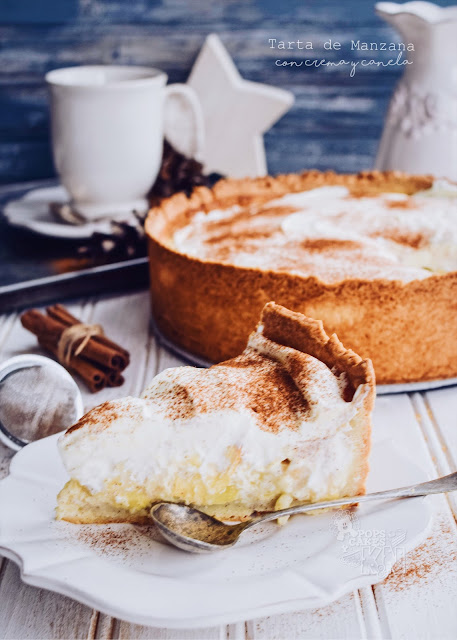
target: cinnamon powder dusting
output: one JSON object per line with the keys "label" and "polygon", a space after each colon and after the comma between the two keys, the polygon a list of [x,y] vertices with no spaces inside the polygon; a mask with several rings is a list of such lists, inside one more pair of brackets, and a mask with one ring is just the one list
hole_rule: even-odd
{"label": "cinnamon powder dusting", "polygon": [[383,584],[391,591],[398,592],[420,585],[427,587],[444,575],[454,574],[457,581],[457,545],[454,526],[441,520],[434,528],[432,535],[420,546],[406,554],[405,562],[398,562]]}
{"label": "cinnamon powder dusting", "polygon": [[371,235],[373,238],[381,237],[405,246],[408,246],[414,249],[418,249],[427,246],[429,239],[428,235],[422,232],[407,232],[396,229],[386,229],[382,231]]}
{"label": "cinnamon powder dusting", "polygon": [[124,399],[115,401],[107,401],[97,406],[84,415],[79,421],[67,430],[67,434],[72,432],[85,426],[89,426],[96,430],[102,430],[109,427],[112,423],[124,416],[129,419],[140,414],[140,409],[133,400],[129,403],[125,397]]}
{"label": "cinnamon powder dusting", "polygon": [[282,428],[297,429],[300,421],[305,417],[309,409],[306,401],[292,378],[280,364],[269,358],[263,356],[248,348],[241,356],[206,370],[192,370],[192,375],[181,385],[179,381],[161,400],[165,409],[165,416],[172,420],[180,420],[190,418],[194,415],[223,410],[248,411],[255,415],[260,428],[276,433]]}
{"label": "cinnamon powder dusting", "polygon": [[[329,282],[339,281],[348,278],[381,278],[407,280],[425,277],[423,268],[412,259],[411,251],[430,246],[434,256],[437,251],[435,237],[438,228],[455,238],[457,228],[453,217],[449,215],[449,202],[426,202],[407,195],[407,189],[398,200],[386,197],[376,189],[372,192],[365,187],[360,194],[351,190],[350,195],[343,197],[338,196],[296,200],[292,207],[290,201],[238,198],[235,211],[223,203],[213,203],[214,210],[206,209],[206,215],[200,210],[199,215],[187,220],[185,236],[175,238],[176,248],[184,253],[202,259],[248,268],[265,269],[308,277],[313,276]],[[437,229],[431,231],[425,219],[430,213],[437,214]]]}
{"label": "cinnamon powder dusting", "polygon": [[149,547],[155,542],[163,542],[163,539],[154,525],[137,525],[115,524],[109,524],[105,525],[80,525],[76,528],[72,528],[72,533],[75,537],[76,541],[93,550],[97,555],[123,558],[128,554],[145,552],[144,546]]}
{"label": "cinnamon powder dusting", "polygon": [[416,207],[412,198],[408,198],[404,200],[395,200],[389,201],[388,199],[385,203],[388,208],[395,209],[415,209]]}
{"label": "cinnamon powder dusting", "polygon": [[304,249],[311,252],[323,252],[337,250],[353,250],[360,247],[360,243],[350,240],[328,239],[324,238],[322,239],[307,239],[300,242],[300,246]]}

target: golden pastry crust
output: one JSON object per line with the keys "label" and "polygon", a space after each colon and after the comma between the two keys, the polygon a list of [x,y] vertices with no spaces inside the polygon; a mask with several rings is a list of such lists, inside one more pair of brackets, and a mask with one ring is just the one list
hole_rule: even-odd
{"label": "golden pastry crust", "polygon": [[116,507],[109,503],[100,500],[99,496],[95,495],[91,495],[89,491],[75,480],[69,480],[58,494],[56,512],[56,520],[62,520],[76,524],[98,524],[119,523],[142,524],[150,524],[150,519],[148,511],[144,510],[134,513],[129,512],[128,510],[121,507]]}
{"label": "golden pastry crust", "polygon": [[189,198],[179,193],[150,210],[146,223],[149,247],[152,305],[155,322],[165,336],[188,351],[213,362],[219,362],[234,356],[242,350],[263,306],[271,300],[307,316],[322,320],[327,333],[336,333],[341,341],[363,357],[373,360],[378,382],[382,384],[438,379],[457,376],[457,330],[456,300],[457,296],[457,272],[432,275],[424,279],[407,282],[387,279],[349,278],[336,283],[325,282],[314,276],[306,277],[282,271],[264,270],[199,259],[177,251],[173,243],[173,233],[186,225],[197,211],[261,202],[287,194],[327,185],[345,185],[354,196],[391,192],[411,194],[432,186],[433,178],[429,176],[412,176],[397,172],[363,172],[357,175],[340,175],[330,172],[309,171],[302,174],[244,180],[222,180],[213,189],[197,188]]}

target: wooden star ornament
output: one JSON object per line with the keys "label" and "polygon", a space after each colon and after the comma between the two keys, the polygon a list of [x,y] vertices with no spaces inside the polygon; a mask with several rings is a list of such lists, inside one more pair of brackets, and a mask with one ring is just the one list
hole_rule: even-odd
{"label": "wooden star ornament", "polygon": [[265,175],[267,171],[263,134],[283,115],[287,112],[293,103],[294,97],[291,92],[264,84],[248,81],[241,77],[230,56],[217,35],[212,33],[207,38],[193,67],[187,83],[196,93],[199,99],[203,116],[205,136],[200,156],[206,172],[217,172],[230,177],[252,177]]}

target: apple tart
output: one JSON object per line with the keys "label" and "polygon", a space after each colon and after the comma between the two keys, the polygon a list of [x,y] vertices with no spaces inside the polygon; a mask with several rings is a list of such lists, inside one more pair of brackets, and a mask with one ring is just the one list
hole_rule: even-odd
{"label": "apple tart", "polygon": [[241,180],[222,180],[212,190],[198,187],[190,197],[178,193],[151,210],[145,224],[149,242],[152,306],[155,323],[164,336],[191,354],[215,363],[239,354],[263,306],[270,300],[323,322],[326,333],[335,333],[346,346],[374,363],[378,384],[457,377],[457,185],[427,176],[412,176],[395,172],[364,172],[355,176],[311,171],[302,174]]}

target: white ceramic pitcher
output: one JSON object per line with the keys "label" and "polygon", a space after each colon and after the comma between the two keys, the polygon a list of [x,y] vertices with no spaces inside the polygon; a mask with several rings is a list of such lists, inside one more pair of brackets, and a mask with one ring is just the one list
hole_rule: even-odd
{"label": "white ceramic pitcher", "polygon": [[442,8],[429,2],[416,1],[403,4],[381,2],[376,4],[376,12],[399,31],[404,43],[413,43],[414,51],[407,52],[412,64],[406,66],[404,74],[396,88],[389,107],[375,165],[378,170],[401,170],[413,173],[430,173],[437,176],[457,180],[457,6]]}

